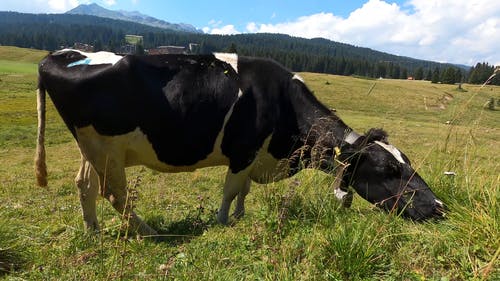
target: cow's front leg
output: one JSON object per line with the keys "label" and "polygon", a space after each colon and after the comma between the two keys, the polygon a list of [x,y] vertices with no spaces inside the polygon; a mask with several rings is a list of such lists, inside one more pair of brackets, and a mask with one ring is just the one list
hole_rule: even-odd
{"label": "cow's front leg", "polygon": [[238,193],[237,201],[236,202],[236,206],[233,215],[235,218],[239,218],[243,217],[245,212],[244,201],[246,196],[249,192],[250,190],[250,186],[251,182],[250,178],[247,178],[242,190]]}
{"label": "cow's front leg", "polygon": [[333,184],[334,190],[334,194],[337,200],[341,202],[343,207],[348,208],[351,206],[353,199],[353,193],[349,186],[349,176],[344,173],[348,165],[341,163],[341,165],[337,167],[336,172],[335,178]]}
{"label": "cow's front leg", "polygon": [[83,216],[84,221],[86,229],[92,231],[98,231],[99,229],[98,221],[96,213],[96,201],[98,193],[99,185],[97,174],[88,161],[82,156],[82,160],[79,172],[76,177],[75,182],[79,192],[79,196],[81,204]]}
{"label": "cow's front leg", "polygon": [[229,217],[229,210],[232,202],[237,195],[239,195],[235,213],[242,212],[240,216],[243,215],[244,209],[244,199],[249,190],[250,180],[248,176],[249,169],[248,168],[237,173],[232,173],[231,169],[228,169],[224,186],[223,197],[222,202],[217,214],[217,219],[219,223],[227,225]]}

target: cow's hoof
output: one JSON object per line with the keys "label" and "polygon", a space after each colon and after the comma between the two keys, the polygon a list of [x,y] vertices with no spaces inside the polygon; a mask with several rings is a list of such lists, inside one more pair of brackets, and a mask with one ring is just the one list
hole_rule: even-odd
{"label": "cow's hoof", "polygon": [[219,224],[226,225],[226,226],[229,225],[229,219],[227,214],[223,214],[219,211],[217,214],[216,219],[217,217],[217,221]]}
{"label": "cow's hoof", "polygon": [[99,233],[100,230],[99,225],[97,221],[92,221],[90,222],[85,222],[85,228],[86,232],[91,233]]}
{"label": "cow's hoof", "polygon": [[235,211],[232,215],[232,217],[236,218],[234,219],[239,219],[243,217],[245,213],[245,211],[243,210],[235,210]]}

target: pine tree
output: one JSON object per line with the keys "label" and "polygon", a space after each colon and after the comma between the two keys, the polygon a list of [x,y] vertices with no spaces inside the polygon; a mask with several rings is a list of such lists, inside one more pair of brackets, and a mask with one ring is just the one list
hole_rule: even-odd
{"label": "pine tree", "polygon": [[[496,69],[496,74],[491,81],[491,84],[494,85],[500,85],[500,66],[496,66],[494,70],[495,71]],[[500,99],[498,99],[498,102],[500,106]]]}
{"label": "pine tree", "polygon": [[432,71],[433,70],[429,69],[425,77],[425,80],[430,81],[432,80]]}
{"label": "pine tree", "polygon": [[414,77],[415,80],[423,80],[424,76],[423,69],[422,67],[418,67],[416,71]]}
{"label": "pine tree", "polygon": [[441,78],[441,82],[445,84],[454,84],[455,82],[455,69],[451,67],[449,67],[445,69],[445,70],[442,74]]}
{"label": "pine tree", "polygon": [[405,67],[402,71],[402,73],[400,77],[400,79],[407,79],[408,77],[408,72],[406,68]]}
{"label": "pine tree", "polygon": [[378,78],[385,78],[387,72],[385,64],[381,63],[377,63],[376,69],[375,72],[375,76]]}
{"label": "pine tree", "polygon": [[237,53],[237,48],[235,43],[231,43],[231,44],[226,50],[227,53]]}
{"label": "pine tree", "polygon": [[440,82],[440,73],[439,68],[436,67],[433,72],[432,75],[431,83],[432,81],[432,83],[436,83]]}
{"label": "pine tree", "polygon": [[455,83],[462,83],[463,81],[463,75],[461,70],[457,68],[455,71]]}
{"label": "pine tree", "polygon": [[391,78],[395,79],[399,79],[401,74],[400,66],[398,65],[394,65],[391,72]]}

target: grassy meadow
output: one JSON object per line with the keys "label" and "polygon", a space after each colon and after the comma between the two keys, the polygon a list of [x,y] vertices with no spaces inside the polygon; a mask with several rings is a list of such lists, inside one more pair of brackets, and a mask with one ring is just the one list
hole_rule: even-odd
{"label": "grassy meadow", "polygon": [[[311,89],[348,124],[360,132],[377,126],[388,131],[390,141],[408,155],[414,166],[449,209],[447,220],[416,223],[382,212],[356,195],[351,209],[344,209],[336,202],[331,185],[334,179],[318,171],[306,170],[288,180],[266,185],[252,184],[245,217],[228,227],[215,223],[215,213],[221,199],[225,167],[201,169],[191,173],[163,174],[141,167],[128,168],[129,187],[139,198],[134,202],[137,213],[164,235],[164,243],[144,240],[128,234],[119,216],[107,201],[98,199],[98,212],[102,231],[94,235],[85,233],[77,192],[74,182],[80,159],[75,143],[50,102],[47,115],[47,161],[49,176],[49,188],[40,188],[35,185],[33,164],[36,130],[36,63],[46,54],[40,51],[0,46],[0,280],[335,280],[500,280],[500,107],[493,111],[483,108],[490,97],[500,100],[500,87],[464,85],[460,91],[455,85],[432,84],[424,81],[376,80],[308,73],[301,74]],[[457,176],[445,176],[446,171],[455,172]]]}

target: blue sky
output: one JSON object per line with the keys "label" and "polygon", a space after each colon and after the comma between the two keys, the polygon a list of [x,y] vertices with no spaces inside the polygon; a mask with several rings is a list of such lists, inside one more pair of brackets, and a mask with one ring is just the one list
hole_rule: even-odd
{"label": "blue sky", "polygon": [[143,0],[35,0],[28,1],[10,0],[0,0],[0,12],[5,10],[35,13],[62,13],[81,4],[96,3],[108,9],[136,11],[173,23],[188,23],[208,33],[221,34],[253,33],[260,32],[283,33],[306,38],[320,37],[390,53],[422,59],[471,65],[483,61],[500,66],[500,1],[496,0],[325,0],[293,0],[213,1],[165,0],[161,1]]}
{"label": "blue sky", "polygon": [[[128,10],[137,10],[152,16],[174,22],[187,22],[201,29],[213,22],[220,22],[225,25],[232,24],[241,29],[245,27],[248,22],[273,23],[277,23],[292,20],[302,16],[328,11],[333,13],[339,16],[346,17],[353,11],[363,5],[367,1],[357,0],[338,0],[334,1],[322,0],[274,0],[230,1],[226,0],[218,1],[167,1],[139,0],[137,1],[114,1],[118,3],[112,8]],[[103,6],[106,6],[105,1],[95,1]],[[392,1],[396,3],[403,3],[406,1]]]}

